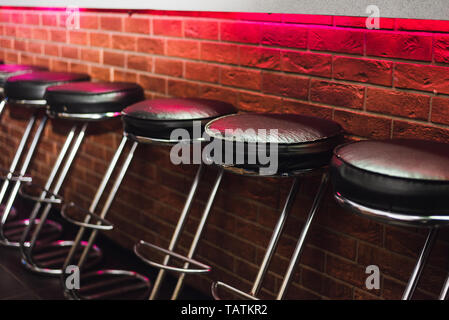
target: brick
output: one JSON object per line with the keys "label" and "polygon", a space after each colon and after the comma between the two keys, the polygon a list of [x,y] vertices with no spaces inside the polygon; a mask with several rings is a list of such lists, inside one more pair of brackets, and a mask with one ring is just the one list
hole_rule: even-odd
{"label": "brick", "polygon": [[262,92],[277,95],[301,99],[307,99],[308,93],[309,79],[303,77],[288,75],[279,74],[264,72],[262,75]]}
{"label": "brick", "polygon": [[357,287],[362,288],[365,286],[366,275],[364,266],[359,265],[355,263],[351,262],[333,256],[327,255],[326,273],[333,277],[344,281]]}
{"label": "brick", "polygon": [[68,62],[60,60],[61,59],[53,59],[52,62],[52,69],[53,71],[62,72],[68,72],[69,70],[69,66]]}
{"label": "brick", "polygon": [[70,31],[68,32],[69,38],[69,43],[74,44],[84,45],[88,45],[89,44],[89,40],[88,33],[83,31]]}
{"label": "brick", "polygon": [[434,36],[434,58],[436,62],[445,63],[449,63],[449,36],[444,35]]}
{"label": "brick", "polygon": [[433,96],[432,101],[431,121],[435,123],[448,124],[449,124],[449,99],[441,97],[434,97]]}
{"label": "brick", "polygon": [[76,63],[70,62],[69,69],[70,67],[70,72],[87,73],[89,74],[89,69],[87,65],[79,63]]}
{"label": "brick", "polygon": [[26,51],[26,42],[24,41],[18,40],[14,40],[14,49],[17,50],[22,51]]}
{"label": "brick", "polygon": [[340,79],[368,83],[390,86],[392,85],[392,72],[393,66],[392,62],[382,60],[364,59],[345,57],[339,57],[335,56],[333,62],[333,74],[336,79]]}
{"label": "brick", "polygon": [[182,26],[182,22],[181,20],[171,19],[159,19],[155,18],[154,20],[153,18],[153,33],[156,35],[161,35],[175,37],[182,37],[183,33]]}
{"label": "brick", "polygon": [[32,38],[36,40],[42,40],[44,41],[48,40],[48,31],[45,29],[37,28],[33,28],[32,33]]}
{"label": "brick", "polygon": [[159,77],[147,75],[142,75],[141,73],[138,77],[138,84],[142,86],[145,90],[148,90],[165,94],[166,90],[166,79]]}
{"label": "brick", "polygon": [[283,105],[282,98],[278,97],[272,97],[264,95],[259,93],[243,92],[239,92],[239,104],[238,106],[239,110],[243,110],[253,112],[279,112],[279,108]]}
{"label": "brick", "polygon": [[233,86],[243,88],[255,90],[261,90],[261,71],[259,71],[248,69],[239,68],[231,67],[223,67],[219,70],[221,70],[221,83],[225,85]]}
{"label": "brick", "polygon": [[221,41],[237,42],[246,43],[252,43],[256,44],[260,42],[261,36],[261,26],[259,23],[245,22],[222,22],[220,25],[220,37]]}
{"label": "brick", "polygon": [[104,30],[115,31],[123,31],[123,21],[122,17],[110,16],[101,16],[100,19],[100,29]]}
{"label": "brick", "polygon": [[331,77],[332,55],[311,53],[292,51],[282,51],[282,70],[284,71],[297,73],[304,74],[308,74],[326,77]]}
{"label": "brick", "polygon": [[429,125],[407,121],[393,120],[393,138],[414,138],[428,140],[434,140],[443,142],[447,142],[449,138],[449,129],[436,127]]}
{"label": "brick", "polygon": [[445,67],[412,64],[400,63],[396,63],[394,74],[394,83],[395,87],[402,88],[415,89],[424,91],[428,91],[436,93],[449,93],[449,68]]}
{"label": "brick", "polygon": [[79,59],[79,49],[76,47],[62,46],[61,49],[61,56],[67,58],[75,59]]}
{"label": "brick", "polygon": [[6,26],[5,25],[3,34],[6,36],[15,37],[16,35],[16,30],[15,26]]}
{"label": "brick", "polygon": [[80,24],[80,28],[83,29],[98,29],[100,24],[98,16],[94,14],[95,15],[80,14],[79,22]]}
{"label": "brick", "polygon": [[193,82],[189,82],[184,80],[179,80],[169,79],[168,82],[168,94],[171,96],[187,98],[188,97],[192,97],[197,98],[199,93],[199,85]]}
{"label": "brick", "polygon": [[425,95],[375,88],[368,88],[367,92],[366,107],[367,110],[385,114],[397,115],[409,118],[428,120],[429,115],[430,105],[430,97]]}
{"label": "brick", "polygon": [[124,67],[125,65],[125,55],[122,53],[115,52],[109,51],[104,51],[103,54],[103,63],[107,65],[111,65],[115,66]]}
{"label": "brick", "polygon": [[212,40],[218,40],[218,22],[212,21],[203,21],[197,19],[193,20],[184,20],[184,36],[187,38],[205,39]]}
{"label": "brick", "polygon": [[357,30],[351,30],[332,28],[326,28],[314,28],[309,30],[309,36],[308,41],[309,49],[314,50],[339,52],[363,55],[364,46],[364,32]]}
{"label": "brick", "polygon": [[359,136],[364,137],[375,139],[386,139],[390,137],[391,129],[391,120],[384,117],[380,117],[361,113],[357,112],[353,112],[341,110],[335,110],[334,116],[334,120],[338,122],[344,129],[347,133]]}
{"label": "brick", "polygon": [[276,49],[265,48],[250,46],[240,46],[239,48],[240,64],[243,66],[253,67],[265,69],[280,70],[281,61],[281,57],[280,50]]}
{"label": "brick", "polygon": [[81,60],[97,63],[100,63],[101,59],[100,51],[95,49],[82,48],[81,51]]}
{"label": "brick", "polygon": [[201,56],[202,60],[219,62],[223,63],[234,64],[239,64],[239,57],[238,46],[232,44],[212,43],[204,42],[200,44]]}
{"label": "brick", "polygon": [[203,81],[208,82],[217,83],[219,80],[219,67],[215,65],[207,63],[197,62],[193,62],[187,61],[185,64],[185,77],[186,79]]}
{"label": "brick", "polygon": [[442,20],[432,20],[410,19],[397,19],[397,29],[400,30],[418,31],[435,32],[449,32],[449,22]]}
{"label": "brick", "polygon": [[290,100],[284,99],[281,106],[276,108],[274,111],[276,112],[298,114],[311,116],[323,118],[328,119],[332,119],[333,111],[331,107],[322,106],[309,103]]}
{"label": "brick", "polygon": [[287,47],[300,48],[307,48],[307,39],[308,29],[303,26],[294,26],[282,24],[264,24],[262,28],[262,32],[261,43],[266,45],[275,46]]}
{"label": "brick", "polygon": [[366,39],[366,54],[370,56],[379,56],[384,57],[416,60],[427,61],[431,61],[432,57],[432,37],[430,36],[412,34],[402,33],[384,32],[373,31],[367,32]]}
{"label": "brick", "polygon": [[56,42],[64,42],[64,44],[67,40],[67,32],[64,30],[50,30],[50,40]]}
{"label": "brick", "polygon": [[106,81],[110,81],[111,79],[111,69],[106,67],[91,66],[91,69],[90,74],[94,80],[95,79]]}
{"label": "brick", "polygon": [[32,36],[32,28],[26,27],[17,27],[16,32],[16,37],[19,38],[31,38]]}
{"label": "brick", "polygon": [[[367,28],[366,24],[367,18],[368,17],[359,17],[339,16],[335,16],[334,18],[336,27],[337,26],[348,27],[363,28]],[[394,29],[395,19],[389,18],[379,18],[379,25],[380,29]]]}
{"label": "brick", "polygon": [[200,93],[199,97],[209,99],[213,99],[230,103],[234,105],[237,105],[238,92],[233,89],[226,88],[210,85],[202,85],[200,88]]}
{"label": "brick", "polygon": [[43,50],[43,45],[40,43],[35,43],[31,42],[29,43],[28,44],[28,49],[26,49],[30,52],[38,54],[42,54]]}
{"label": "brick", "polygon": [[166,43],[167,43],[167,55],[170,56],[187,58],[192,59],[198,59],[200,53],[199,48],[199,44],[197,41],[185,40],[173,40],[169,39]]}
{"label": "brick", "polygon": [[132,33],[149,34],[150,32],[150,22],[151,22],[150,18],[144,17],[146,18],[140,17],[127,17],[125,18],[124,19],[124,31],[127,32]]}
{"label": "brick", "polygon": [[110,38],[111,38],[109,34],[103,33],[90,33],[89,35],[91,47],[92,46],[107,48],[111,47],[111,42]]}
{"label": "brick", "polygon": [[23,64],[33,65],[34,63],[33,56],[25,53],[21,53],[20,56],[20,63]]}
{"label": "brick", "polygon": [[127,68],[130,69],[145,71],[150,72],[152,71],[153,61],[152,57],[145,56],[141,55],[135,55],[129,54],[127,57]]}
{"label": "brick", "polygon": [[44,53],[47,55],[58,56],[59,54],[59,46],[57,45],[49,44],[45,44],[44,47]]}
{"label": "brick", "polygon": [[128,72],[120,70],[116,70],[116,68],[113,73],[113,77],[114,81],[133,82],[134,84],[137,80],[137,76],[136,74],[132,72]]}
{"label": "brick", "polygon": [[112,48],[119,50],[135,51],[136,49],[136,37],[131,36],[117,35],[113,34],[115,35],[112,35]]}
{"label": "brick", "polygon": [[165,45],[163,40],[161,39],[143,37],[139,37],[137,40],[137,50],[140,52],[150,54],[163,54],[165,49]]}
{"label": "brick", "polygon": [[160,74],[168,75],[176,77],[181,77],[183,73],[183,65],[182,61],[168,59],[162,58],[156,58],[155,61],[155,73]]}
{"label": "brick", "polygon": [[54,26],[54,27],[58,25],[58,18],[57,14],[53,13],[45,14],[46,13],[42,14],[42,25],[47,26]]}
{"label": "brick", "polygon": [[23,13],[16,12],[12,12],[10,18],[11,23],[18,24],[23,24],[25,19]]}
{"label": "brick", "polygon": [[310,24],[328,25],[332,25],[332,16],[324,15],[320,15],[298,14],[282,14],[282,21],[284,22]]}
{"label": "brick", "polygon": [[310,100],[316,102],[324,103],[332,105],[345,107],[349,108],[360,109],[363,107],[364,87],[356,85],[350,85],[339,83],[327,81],[316,80],[312,80],[310,95]]}

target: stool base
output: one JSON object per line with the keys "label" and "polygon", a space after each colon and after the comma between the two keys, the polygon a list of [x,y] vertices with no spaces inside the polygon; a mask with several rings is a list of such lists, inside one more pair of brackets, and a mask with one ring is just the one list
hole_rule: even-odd
{"label": "stool base", "polygon": [[113,270],[110,269],[91,272],[81,275],[80,284],[80,289],[65,290],[66,297],[70,299],[81,300],[97,300],[108,299],[133,300],[137,299],[141,300],[148,296],[151,285],[150,284],[149,279],[135,272],[122,270]]}
{"label": "stool base", "polygon": [[[62,275],[62,269],[65,259],[74,243],[73,241],[56,241],[51,243],[36,246],[33,251],[32,256],[32,263],[22,259],[22,264],[30,271],[42,274],[53,275]],[[102,258],[102,252],[99,247],[93,246],[86,261],[86,268],[92,267],[100,262]],[[75,255],[79,257],[84,249],[87,245],[87,242],[82,241]]]}
{"label": "stool base", "polygon": [[[30,219],[22,219],[24,220],[13,221],[6,223],[4,233],[7,239],[4,241],[0,241],[1,245],[12,247],[20,247],[20,239],[24,231],[30,224]],[[39,240],[40,243],[44,243],[52,241],[57,239],[61,235],[62,231],[62,226],[58,223],[51,220],[47,220],[43,226],[41,234]],[[34,226],[37,226],[41,221],[37,218],[34,222]],[[25,242],[26,247],[30,242]]]}

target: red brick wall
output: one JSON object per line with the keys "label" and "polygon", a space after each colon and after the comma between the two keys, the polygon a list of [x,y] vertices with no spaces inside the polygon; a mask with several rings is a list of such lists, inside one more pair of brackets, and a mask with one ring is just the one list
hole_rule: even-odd
{"label": "red brick wall", "polygon": [[[64,11],[48,11],[1,9],[0,14],[0,57],[8,63],[25,63],[42,65],[54,70],[87,72],[95,79],[138,82],[144,87],[149,98],[176,96],[212,98],[232,102],[242,111],[270,111],[308,114],[336,120],[355,138],[382,138],[415,137],[445,141],[449,139],[449,22],[386,19],[381,21],[381,30],[366,30],[362,18],[286,15],[182,14],[128,14],[117,12],[81,12],[81,30],[66,30]],[[313,226],[301,264],[296,269],[295,281],[287,298],[396,299],[400,297],[426,235],[424,230],[393,227],[354,216],[338,207],[329,194]],[[226,281],[245,290],[249,289],[290,185],[290,179],[256,179],[226,174],[196,257],[213,266],[213,273],[203,277],[187,277],[190,284],[208,293],[211,279]],[[166,246],[184,201],[195,171],[194,166],[174,166],[169,162],[167,147],[141,146],[108,217],[118,226],[111,236],[119,243],[130,248],[140,238]],[[87,206],[121,137],[121,123],[113,121],[109,126],[93,125],[64,189],[65,196]],[[306,178],[264,284],[262,297],[272,297],[277,290],[317,185],[316,179]],[[416,298],[434,298],[438,293],[448,270],[448,232],[442,232],[417,293]],[[46,131],[31,172],[38,178],[45,177],[69,127],[52,120]],[[25,124],[25,119],[10,115],[9,111],[3,115],[0,138],[5,149],[0,158],[2,167],[7,165]],[[179,250],[183,253],[192,235],[216,172],[216,168],[208,168]],[[366,265],[379,265],[382,277],[380,290],[367,291],[364,286]]]}

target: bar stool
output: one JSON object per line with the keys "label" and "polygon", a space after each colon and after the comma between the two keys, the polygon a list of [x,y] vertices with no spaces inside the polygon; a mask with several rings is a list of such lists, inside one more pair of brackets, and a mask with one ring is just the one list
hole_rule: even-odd
{"label": "bar stool", "polygon": [[[290,114],[243,114],[227,116],[209,122],[204,130],[213,139],[211,143],[217,143],[210,161],[235,174],[257,177],[261,176],[276,177],[293,177],[293,181],[281,214],[274,229],[256,278],[250,293],[244,292],[218,280],[212,284],[212,294],[215,299],[220,300],[219,288],[235,293],[245,299],[256,300],[272,257],[276,249],[278,241],[298,191],[300,178],[306,175],[321,174],[321,182],[313,203],[284,277],[277,299],[281,299],[285,296],[295,267],[302,253],[309,228],[320,205],[328,183],[328,175],[327,166],[332,154],[332,150],[342,140],[342,128],[334,121],[306,116]],[[277,165],[272,168],[270,163],[261,158],[261,154],[266,155],[268,150]]]}
{"label": "bar stool", "polygon": [[[81,257],[75,265],[81,269],[91,246],[95,240],[98,231],[108,226],[100,220],[105,218],[112,202],[130,164],[137,146],[141,143],[145,144],[150,143],[171,146],[181,141],[177,135],[172,136],[172,132],[176,129],[184,129],[190,136],[182,141],[193,145],[193,148],[200,146],[202,140],[202,129],[209,120],[227,114],[235,113],[236,109],[232,105],[219,101],[200,99],[157,99],[143,101],[128,107],[123,110],[124,135],[120,144],[98,189],[84,221],[75,221],[67,211],[74,203],[66,205],[61,212],[65,218],[81,227],[75,241],[74,249],[78,245],[86,229],[92,229],[87,245]],[[168,250],[143,242],[134,247],[137,255],[151,265],[161,268],[150,296],[153,300],[159,291],[160,285],[164,277],[164,270],[179,271],[179,269],[168,266],[168,256],[175,256],[192,263],[198,268],[193,272],[209,272],[209,267],[201,263],[180,256],[173,252],[183,228],[203,171],[203,165],[200,164],[186,202],[172,237]],[[97,224],[89,223],[100,199],[128,140],[131,146],[102,209],[100,213],[96,216]],[[162,252],[167,256],[162,265],[144,258],[137,249],[143,245]],[[78,290],[65,288],[66,295],[74,299],[86,298],[91,299],[105,296],[100,294],[94,296],[89,294],[90,287]],[[203,214],[202,221],[198,227],[196,239],[201,232],[210,209],[210,205]],[[74,259],[72,251],[66,259],[65,267],[70,265]],[[112,271],[98,271],[97,276],[111,275]],[[190,272],[182,268],[182,272]],[[63,274],[63,283],[65,283],[65,278]],[[120,278],[120,272],[116,272]]]}
{"label": "bar stool", "polygon": [[[36,121],[39,123],[17,174],[21,176],[25,174],[32,159],[35,150],[48,119],[47,115],[44,112],[47,103],[44,97],[45,90],[48,86],[79,81],[89,80],[89,76],[85,74],[61,72],[35,71],[37,72],[22,74],[10,77],[7,80],[4,87],[5,101],[11,108],[24,107],[31,110],[32,114],[17,149],[9,169],[9,173],[3,183],[0,192],[0,203],[2,203],[8,189],[11,175],[15,171],[25,149]],[[21,184],[20,180],[14,182],[5,206],[0,222],[0,244],[7,246],[19,247],[19,241],[15,239],[8,239],[5,228],[7,219],[12,208]],[[24,228],[29,224],[29,219],[8,223],[8,234],[16,236],[21,234]],[[46,232],[49,236],[42,240],[53,239],[59,235],[61,231],[61,226],[53,221],[49,221],[46,225]]]}
{"label": "bar stool", "polygon": [[[36,202],[30,217],[30,223],[23,233],[20,243],[20,247],[22,255],[22,264],[32,271],[47,274],[61,274],[65,258],[72,247],[74,241],[58,241],[37,246],[34,253],[36,242],[49,214],[53,204],[62,204],[62,199],[58,195],[73,161],[81,145],[89,123],[102,121],[120,116],[120,112],[124,107],[144,99],[143,89],[138,84],[122,82],[78,82],[48,87],[45,96],[48,107],[47,113],[50,117],[60,120],[70,120],[75,121],[60,152],[44,187],[40,188],[34,188],[32,193],[36,195],[36,189],[41,193],[37,196],[31,196],[29,190],[24,190],[28,185],[23,185],[22,195]],[[101,251],[95,246],[89,258],[89,265],[95,264],[101,257]],[[31,234],[32,227],[35,221],[39,221]],[[75,132],[79,132],[75,139]],[[87,244],[83,241],[82,246]]]}
{"label": "bar stool", "polygon": [[[334,197],[340,205],[356,214],[388,224],[429,228],[428,235],[408,283],[402,297],[403,300],[411,299],[418,283],[424,266],[436,239],[439,227],[449,224],[449,144],[431,141],[404,139],[394,139],[396,140],[362,141],[347,144],[340,146],[335,149],[331,164],[331,177],[334,187]],[[443,289],[440,298],[444,299],[445,294]]]}
{"label": "bar stool", "polygon": [[[36,71],[44,71],[47,69],[43,67],[29,65],[11,64],[0,64],[0,95],[3,96],[4,90],[4,86],[6,81],[9,77]],[[2,113],[6,102],[3,98],[0,104],[0,116]]]}

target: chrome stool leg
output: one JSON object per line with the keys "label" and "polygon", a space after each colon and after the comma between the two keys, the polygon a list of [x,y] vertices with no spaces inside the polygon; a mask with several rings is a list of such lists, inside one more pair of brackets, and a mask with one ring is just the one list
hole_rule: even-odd
{"label": "chrome stool leg", "polygon": [[439,298],[439,300],[446,300],[448,298],[449,290],[449,274],[446,279],[441,292]]}
{"label": "chrome stool leg", "polygon": [[[72,241],[58,241],[39,246],[39,251],[47,250],[51,252],[44,254],[35,254],[50,260],[41,261],[35,261],[36,256],[32,253],[35,246],[45,222],[46,222],[55,198],[63,184],[73,161],[84,138],[87,127],[87,123],[85,123],[80,130],[74,143],[71,148],[68,156],[61,171],[59,169],[73,139],[76,130],[78,126],[73,126],[60,153],[52,171],[42,192],[34,207],[30,220],[34,223],[40,210],[42,203],[47,203],[31,236],[29,246],[24,243],[29,236],[32,228],[29,225],[22,236],[21,244],[22,262],[27,268],[35,272],[58,275],[62,272],[60,263],[64,262],[64,259],[61,260],[60,256],[65,254],[63,248],[67,248],[72,246]],[[95,251],[96,254],[90,262],[93,264],[99,261],[101,257],[101,252],[97,247]],[[59,176],[53,188],[52,189],[53,181],[59,171]],[[48,192],[50,196],[48,200],[46,198]]]}
{"label": "chrome stool leg", "polygon": [[[85,263],[99,230],[111,230],[113,227],[105,218],[134,155],[138,142],[133,143],[125,159],[109,194],[101,211],[100,215],[95,215],[94,212],[121,155],[128,139],[124,136],[115,154],[99,187],[88,211],[85,209],[86,217],[83,222],[79,222],[67,216],[64,207],[61,213],[64,218],[80,227],[71,249],[64,263],[62,270],[65,271],[74,259],[76,251],[82,243],[82,239],[86,229],[92,230],[88,240],[84,245],[84,249],[76,264],[80,271],[85,269]],[[85,285],[79,289],[67,288],[65,272],[62,273],[61,280],[65,295],[69,298],[74,299],[98,299],[105,298],[119,294],[144,290],[144,296],[148,296],[150,286],[148,278],[134,272],[121,270],[102,270],[85,273],[81,275],[82,281],[95,281],[95,282]],[[114,284],[121,284],[121,286],[115,289],[104,290],[104,288]],[[98,222],[94,224],[88,224],[93,216]],[[95,290],[100,291],[99,293],[88,293]]]}
{"label": "chrome stool leg", "polygon": [[[15,183],[7,201],[3,214],[0,221],[0,244],[17,247],[19,246],[19,242],[16,242],[8,240],[5,234],[5,225],[8,217],[13,205],[22,182],[19,180],[15,182]],[[24,161],[20,170],[20,175],[24,175],[26,172],[42,133],[48,119],[49,118],[45,115],[41,117],[41,121],[34,136],[30,146],[26,154]]]}
{"label": "chrome stool leg", "polygon": [[[207,220],[217,192],[221,182],[223,176],[224,170],[223,168],[220,168],[211,192],[209,198],[198,226],[193,240],[190,247],[187,257],[188,259],[192,259],[196,251],[197,246],[205,225]],[[184,280],[186,273],[181,273],[180,277],[179,277],[174,291],[171,298],[173,300],[177,299],[182,288]],[[186,262],[183,267],[183,269],[187,269],[189,266],[189,262]]]}
{"label": "chrome stool leg", "polygon": [[249,294],[224,283],[219,281],[212,284],[212,294],[215,300],[221,300],[218,291],[219,287],[222,287],[247,299],[258,300],[256,297],[259,292],[260,291],[263,279],[268,269],[269,264],[277,246],[281,234],[285,223],[291,210],[291,207],[296,197],[299,187],[300,182],[298,177],[295,177],[293,181],[288,195],[281,214],[274,229],[268,246],[266,252],[251,290]]}
{"label": "chrome stool leg", "polygon": [[1,100],[0,105],[0,116],[2,115],[4,108],[6,104],[6,100],[5,98]]}
{"label": "chrome stool leg", "polygon": [[291,280],[292,275],[295,268],[300,258],[305,247],[305,241],[307,237],[309,229],[316,213],[319,209],[328,186],[329,182],[329,173],[326,171],[323,175],[321,181],[318,192],[315,197],[304,226],[300,236],[286,272],[284,276],[284,279],[276,299],[279,300],[283,299],[286,293]]}
{"label": "chrome stool leg", "polygon": [[[203,166],[202,162],[199,166],[186,201],[184,207],[177,224],[168,248],[169,251],[173,251],[177,244],[180,235],[193,202],[193,200],[198,188],[199,182],[203,173],[204,164]],[[152,300],[156,299],[161,284],[164,278],[166,270],[160,269],[152,289],[149,299]],[[169,254],[164,258],[163,265],[168,265],[170,258]]]}
{"label": "chrome stool leg", "polygon": [[438,232],[438,228],[434,226],[429,232],[422,250],[419,257],[412,274],[407,285],[402,297],[402,300],[410,300],[415,290],[421,276],[425,264],[429,256],[433,246],[436,240]]}

